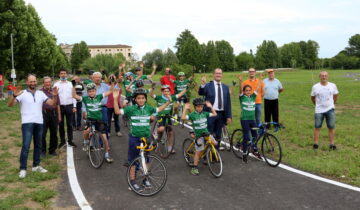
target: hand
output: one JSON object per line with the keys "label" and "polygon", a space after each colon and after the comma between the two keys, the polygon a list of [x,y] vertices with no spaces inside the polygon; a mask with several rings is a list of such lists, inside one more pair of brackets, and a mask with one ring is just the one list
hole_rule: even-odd
{"label": "hand", "polygon": [[231,118],[227,118],[227,123],[226,121],[227,125],[228,125],[232,123],[232,119]]}
{"label": "hand", "polygon": [[188,110],[192,109],[191,108],[191,107],[190,103],[186,103],[185,105],[185,109]]}
{"label": "hand", "polygon": [[242,73],[241,75],[240,73],[238,76],[239,81],[242,81],[243,77]]}
{"label": "hand", "polygon": [[86,120],[87,118],[87,113],[85,112],[83,112],[83,119]]}
{"label": "hand", "polygon": [[58,94],[58,88],[56,87],[54,87],[51,92],[51,93],[53,96],[57,96]]}
{"label": "hand", "polygon": [[140,67],[143,68],[144,66],[144,64],[142,63],[140,63]]}
{"label": "hand", "polygon": [[260,79],[263,80],[264,78],[265,77],[263,73],[260,74]]}
{"label": "hand", "polygon": [[120,89],[115,89],[113,92],[113,97],[114,99],[119,97]]}
{"label": "hand", "polygon": [[118,66],[122,69],[126,68],[125,67],[125,63],[123,63]]}
{"label": "hand", "polygon": [[59,124],[61,121],[61,116],[59,114],[58,119]]}
{"label": "hand", "polygon": [[72,82],[72,86],[75,87],[76,85],[76,81],[74,80],[70,81]]}
{"label": "hand", "polygon": [[77,112],[77,111],[76,107],[73,107],[72,111],[73,113]]}
{"label": "hand", "polygon": [[209,101],[205,101],[206,106],[211,109],[212,107],[211,103]]}
{"label": "hand", "polygon": [[17,86],[13,93],[14,98],[15,97],[19,96],[22,92],[22,87],[21,86]]}
{"label": "hand", "polygon": [[172,101],[171,95],[167,95],[167,100],[168,98],[169,102],[173,102]]}
{"label": "hand", "polygon": [[206,76],[204,74],[201,78],[201,84],[204,85],[206,84]]}
{"label": "hand", "polygon": [[157,67],[156,63],[155,65],[154,63],[152,66],[153,69],[156,69]]}

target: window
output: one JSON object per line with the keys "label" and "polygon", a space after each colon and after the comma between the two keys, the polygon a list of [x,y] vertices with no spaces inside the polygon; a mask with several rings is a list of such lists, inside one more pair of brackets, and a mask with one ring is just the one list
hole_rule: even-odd
{"label": "window", "polygon": [[97,51],[99,52],[101,50],[98,49]]}
{"label": "window", "polygon": [[116,50],[119,51],[119,49]]}
{"label": "window", "polygon": [[123,49],[120,49],[120,51],[123,51]]}

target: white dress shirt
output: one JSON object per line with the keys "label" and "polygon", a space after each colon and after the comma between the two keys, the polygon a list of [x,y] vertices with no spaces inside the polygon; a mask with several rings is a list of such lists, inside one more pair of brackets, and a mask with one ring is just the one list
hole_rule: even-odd
{"label": "white dress shirt", "polygon": [[67,81],[57,81],[53,86],[58,88],[58,93],[60,101],[60,105],[68,105],[73,104],[73,107],[76,107],[76,101],[72,96],[72,89],[73,87],[71,82]]}
{"label": "white dress shirt", "polygon": [[[213,106],[216,111],[223,111],[224,109],[224,95],[221,82],[212,81],[214,82],[215,94],[215,100]],[[218,84],[220,84],[221,94],[222,92],[221,96],[223,97],[221,97],[222,103],[222,107],[220,110],[218,107],[219,96],[218,89]]]}

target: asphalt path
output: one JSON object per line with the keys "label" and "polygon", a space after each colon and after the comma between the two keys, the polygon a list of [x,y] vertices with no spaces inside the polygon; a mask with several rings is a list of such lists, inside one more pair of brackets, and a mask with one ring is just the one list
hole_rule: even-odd
{"label": "asphalt path", "polygon": [[[80,146],[74,150],[74,158],[77,176],[81,188],[87,200],[93,209],[360,209],[360,193],[322,182],[279,168],[273,168],[260,161],[250,158],[246,165],[230,152],[225,151],[221,152],[224,166],[223,175],[219,178],[214,178],[204,164],[199,166],[200,176],[194,176],[190,174],[190,169],[185,162],[181,153],[182,140],[188,137],[188,129],[176,126],[175,130],[176,144],[176,154],[164,161],[168,172],[167,182],[163,190],[153,197],[142,197],[129,190],[126,179],[126,169],[123,165],[127,158],[128,138],[128,130],[122,126],[121,130],[123,137],[117,137],[113,131],[110,138],[111,154],[114,159],[114,163],[110,164],[105,163],[100,169],[95,169],[91,166],[86,153],[82,151]],[[74,136],[77,146],[82,144],[81,131],[75,131]],[[65,189],[65,194],[69,191]]]}

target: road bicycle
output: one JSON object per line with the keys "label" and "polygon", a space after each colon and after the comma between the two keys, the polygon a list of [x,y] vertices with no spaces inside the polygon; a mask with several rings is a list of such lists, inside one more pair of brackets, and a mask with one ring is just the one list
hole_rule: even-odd
{"label": "road bicycle", "polygon": [[[132,191],[139,195],[144,196],[151,196],[156,194],[162,190],[166,183],[167,179],[167,170],[164,164],[161,159],[154,155],[149,154],[149,152],[154,150],[157,147],[152,143],[148,145],[146,138],[142,137],[144,138],[140,138],[140,146],[135,147],[140,150],[139,156],[132,161],[129,165],[127,172],[127,180],[128,184]],[[135,168],[135,182],[138,186],[142,186],[140,190],[135,189],[131,183],[130,174]],[[150,183],[147,185],[143,184],[145,179]]]}
{"label": "road bicycle", "polygon": [[[174,125],[178,124],[177,120],[173,119],[171,115],[165,114],[167,115],[162,115],[158,117],[158,118],[153,125],[151,133],[152,133],[152,137],[153,141],[157,139],[157,147],[156,151],[159,156],[165,159],[169,157],[171,153],[174,148],[175,142],[175,134],[174,130],[169,123],[172,120],[174,120]],[[158,139],[158,131],[157,133],[158,124],[164,121],[165,119],[165,128],[162,134],[160,139]],[[170,133],[172,130],[172,138],[170,134]]]}
{"label": "road bicycle", "polygon": [[285,128],[283,125],[275,122],[270,122],[266,123],[263,123],[258,126],[260,127],[252,128],[252,130],[258,130],[258,136],[255,141],[249,141],[247,144],[247,151],[242,151],[243,135],[243,129],[237,129],[233,131],[231,138],[231,146],[232,150],[236,157],[242,159],[244,154],[248,156],[253,147],[258,145],[258,143],[261,139],[261,155],[262,155],[261,159],[264,158],[267,164],[273,167],[275,167],[279,165],[281,161],[282,157],[282,149],[279,141],[276,136],[268,132],[271,125],[274,125],[275,129],[274,128],[274,133],[278,132],[281,129]]}
{"label": "road bicycle", "polygon": [[221,136],[221,143],[225,148],[227,151],[231,151],[231,149],[230,142],[231,138],[229,134],[229,132],[226,125],[224,125],[222,129]]}
{"label": "road bicycle", "polygon": [[90,129],[89,137],[90,136],[89,144],[86,145],[86,149],[91,165],[95,168],[100,168],[104,162],[105,158],[105,152],[103,147],[103,143],[104,141],[101,133],[95,129],[95,125],[96,121],[87,120],[88,126]]}
{"label": "road bicycle", "polygon": [[186,138],[183,143],[183,155],[186,162],[189,166],[193,166],[194,157],[195,153],[195,144],[199,146],[198,141],[201,137],[203,137],[205,141],[205,145],[204,149],[201,153],[200,158],[200,160],[206,159],[208,167],[212,175],[217,178],[221,176],[223,171],[223,165],[222,160],[220,154],[216,149],[214,144],[212,142],[211,138],[213,138],[210,134],[206,133],[203,133],[202,136],[196,139]]}

